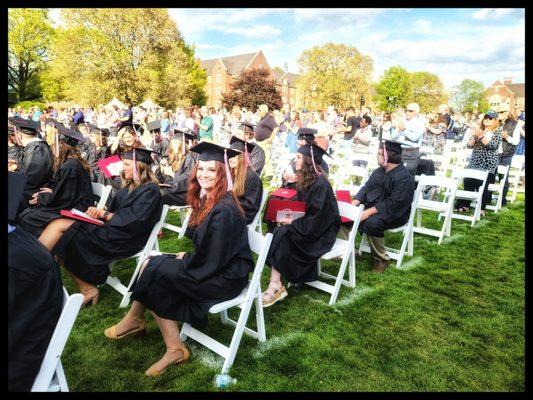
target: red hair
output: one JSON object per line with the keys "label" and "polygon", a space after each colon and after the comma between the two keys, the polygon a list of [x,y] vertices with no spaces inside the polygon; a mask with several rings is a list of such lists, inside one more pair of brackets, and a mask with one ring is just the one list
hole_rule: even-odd
{"label": "red hair", "polygon": [[[197,178],[198,161],[191,173],[187,195],[187,202],[193,209],[189,223],[190,226],[195,227],[202,223],[205,218],[219,201],[227,192],[227,181],[225,167],[223,163],[215,161],[216,169],[216,173],[215,182],[209,196],[200,198],[201,188]],[[230,191],[235,202],[242,215],[244,216],[244,211],[236,199],[232,191]]]}

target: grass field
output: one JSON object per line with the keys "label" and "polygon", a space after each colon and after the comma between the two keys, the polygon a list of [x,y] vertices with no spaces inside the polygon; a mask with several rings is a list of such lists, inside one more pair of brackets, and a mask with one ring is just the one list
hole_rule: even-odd
{"label": "grass field", "polygon": [[[391,268],[381,275],[371,273],[371,257],[367,254],[357,261],[357,285],[355,290],[343,287],[335,306],[328,306],[329,294],[307,286],[299,291],[289,287],[287,299],[264,310],[268,341],[261,343],[244,335],[230,374],[239,381],[229,391],[525,391],[525,207],[523,201],[517,201],[496,214],[490,212],[474,229],[465,221],[452,220],[452,237],[439,246],[436,238],[415,234],[414,258],[405,257],[402,269]],[[144,371],[164,353],[165,348],[156,324],[148,313],[148,335],[110,342],[103,334],[104,329],[118,322],[127,310],[118,308],[120,295],[107,285],[100,289],[100,300],[96,306],[81,310],[63,354],[62,359],[71,391],[217,391],[211,383],[223,364],[220,357],[191,341],[186,342],[192,355],[188,363],[170,368],[159,378],[144,377]],[[165,231],[160,250],[176,252],[189,250],[192,244],[186,237],[179,242],[173,232]],[[228,344],[233,330],[220,324],[219,316],[210,316],[207,333]],[[118,264],[113,274],[126,281],[131,277],[133,261]],[[438,227],[435,214],[424,215],[424,223]],[[69,292],[76,291],[73,283],[64,274],[64,283]],[[399,245],[399,237],[387,236],[387,245]],[[261,287],[266,287],[270,269],[265,267]],[[325,263],[325,270],[334,269],[338,262]],[[255,327],[253,313],[248,322]]]}

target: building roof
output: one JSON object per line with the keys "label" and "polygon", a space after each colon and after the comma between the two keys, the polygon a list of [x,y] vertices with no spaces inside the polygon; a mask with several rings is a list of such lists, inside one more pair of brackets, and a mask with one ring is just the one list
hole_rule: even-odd
{"label": "building roof", "polygon": [[275,76],[277,83],[281,85],[283,77],[286,76],[288,82],[288,86],[292,87],[296,86],[296,81],[300,76],[300,75],[288,72],[286,73],[277,69],[272,70]]}
{"label": "building roof", "polygon": [[[234,76],[240,74],[258,53],[259,52],[251,53],[220,58],[227,69],[229,74]],[[214,58],[216,59],[201,60],[201,65],[206,71],[208,75],[210,75],[214,66],[219,58]]]}
{"label": "building roof", "polygon": [[511,84],[513,83],[505,85],[514,93],[514,94],[516,98],[522,97],[525,98],[525,83],[519,83]]}

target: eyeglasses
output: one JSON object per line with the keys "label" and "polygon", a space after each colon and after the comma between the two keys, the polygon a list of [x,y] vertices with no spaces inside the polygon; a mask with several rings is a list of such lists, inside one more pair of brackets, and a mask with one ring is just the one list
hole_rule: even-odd
{"label": "eyeglasses", "polygon": [[406,112],[415,112],[415,110],[411,110],[407,109]]}
{"label": "eyeglasses", "polygon": [[483,117],[485,118],[482,119],[486,120],[485,119],[491,120],[495,119],[491,116],[487,116],[489,115]]}

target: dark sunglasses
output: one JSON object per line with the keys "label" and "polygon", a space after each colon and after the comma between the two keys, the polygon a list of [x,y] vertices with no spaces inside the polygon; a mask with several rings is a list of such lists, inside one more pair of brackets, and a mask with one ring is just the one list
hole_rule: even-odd
{"label": "dark sunglasses", "polygon": [[483,120],[484,119],[492,120],[495,119],[491,116],[484,116]]}

